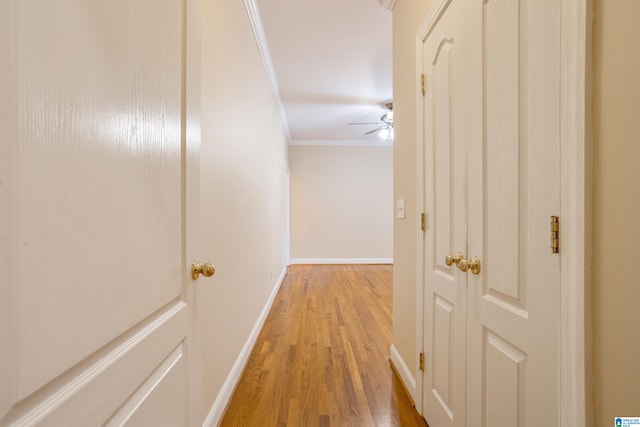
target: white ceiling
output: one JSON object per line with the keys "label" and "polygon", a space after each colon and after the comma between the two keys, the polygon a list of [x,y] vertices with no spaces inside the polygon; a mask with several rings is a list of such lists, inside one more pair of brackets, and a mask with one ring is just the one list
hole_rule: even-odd
{"label": "white ceiling", "polygon": [[379,4],[386,4],[389,0],[331,0],[255,0],[266,38],[266,43],[283,112],[292,144],[380,144],[385,143],[376,134],[364,135],[369,130],[376,129],[377,125],[347,125],[353,122],[378,122],[386,111],[384,104],[392,100],[392,13]]}

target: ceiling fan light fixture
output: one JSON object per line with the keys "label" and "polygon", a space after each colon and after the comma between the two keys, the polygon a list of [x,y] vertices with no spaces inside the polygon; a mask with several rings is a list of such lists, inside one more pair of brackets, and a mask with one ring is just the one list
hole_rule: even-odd
{"label": "ceiling fan light fixture", "polygon": [[391,127],[386,127],[381,130],[378,134],[378,136],[382,139],[390,141],[393,140],[394,135],[393,132],[393,128]]}
{"label": "ceiling fan light fixture", "polygon": [[391,141],[394,139],[393,122],[394,118],[393,109],[393,102],[389,102],[385,104],[386,112],[380,117],[380,121],[376,123],[374,122],[357,122],[347,123],[350,125],[378,125],[378,127],[374,129],[368,131],[363,134],[368,135],[377,134],[379,138],[384,140]]}

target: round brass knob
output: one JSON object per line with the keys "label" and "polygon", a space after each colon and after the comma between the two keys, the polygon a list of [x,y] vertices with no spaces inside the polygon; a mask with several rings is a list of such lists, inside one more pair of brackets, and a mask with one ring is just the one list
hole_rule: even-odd
{"label": "round brass knob", "polygon": [[450,255],[450,254],[445,257],[445,263],[448,267],[454,264],[458,266],[460,261],[464,258],[464,256],[462,252],[457,252],[459,253],[455,256]]}
{"label": "round brass knob", "polygon": [[457,264],[458,268],[463,272],[466,272],[469,268],[469,262],[467,259],[461,258]]}
{"label": "round brass knob", "polygon": [[198,279],[200,274],[204,275],[206,277],[212,277],[215,273],[215,268],[212,264],[208,263],[202,264],[204,265],[200,265],[195,261],[193,261],[191,270],[192,276],[194,280]]}
{"label": "round brass knob", "polygon": [[476,255],[469,263],[469,268],[473,274],[479,274],[480,272],[481,267],[480,266],[480,260]]}

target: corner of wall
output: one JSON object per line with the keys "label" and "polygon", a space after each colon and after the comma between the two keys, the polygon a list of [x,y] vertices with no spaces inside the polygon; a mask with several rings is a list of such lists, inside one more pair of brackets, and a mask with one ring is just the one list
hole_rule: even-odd
{"label": "corner of wall", "polygon": [[404,360],[393,343],[390,348],[390,360],[393,366],[393,367],[400,377],[400,378],[414,403],[418,401],[418,397],[417,390],[416,381],[410,370],[406,364]]}

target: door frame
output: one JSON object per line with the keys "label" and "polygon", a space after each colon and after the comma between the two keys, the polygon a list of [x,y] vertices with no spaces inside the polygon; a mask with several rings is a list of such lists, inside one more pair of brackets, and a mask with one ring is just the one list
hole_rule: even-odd
{"label": "door frame", "polygon": [[[591,251],[591,177],[592,147],[588,106],[591,98],[591,28],[592,0],[562,0],[561,30],[560,91],[560,238],[561,268],[560,283],[559,401],[560,427],[592,425],[591,406],[591,386],[586,372],[590,371],[591,353],[590,265]],[[416,171],[416,217],[420,218],[424,210],[424,189],[425,169],[424,160],[423,96],[420,90],[420,76],[423,72],[423,43],[451,0],[436,0],[427,14],[416,35]],[[413,366],[419,367],[419,353],[424,351],[424,233],[419,227],[416,231],[417,272],[416,295],[416,353]],[[412,397],[418,410],[422,413],[424,371],[416,370],[416,386]]]}

